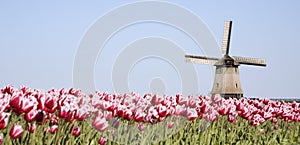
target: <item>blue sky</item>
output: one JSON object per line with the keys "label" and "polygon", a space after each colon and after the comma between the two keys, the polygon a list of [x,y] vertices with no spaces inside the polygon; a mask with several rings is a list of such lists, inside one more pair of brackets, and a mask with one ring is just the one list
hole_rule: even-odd
{"label": "blue sky", "polygon": [[[72,80],[73,64],[78,47],[87,30],[101,17],[113,9],[122,5],[136,1],[129,0],[108,2],[98,1],[83,2],[73,1],[37,1],[30,0],[17,2],[0,1],[0,64],[1,68],[0,77],[0,86],[5,87],[8,83],[17,86],[24,85],[35,88],[49,89],[53,87],[58,88],[69,88],[73,86]],[[168,1],[183,7],[193,12],[205,23],[220,45],[223,33],[223,24],[225,20],[233,20],[233,25],[230,55],[250,57],[267,58],[267,68],[248,66],[240,66],[241,82],[246,96],[277,97],[287,97],[300,98],[298,93],[300,77],[299,61],[300,45],[300,2],[295,0],[287,2],[281,1],[253,1],[243,2],[234,0],[224,1],[200,1],[192,0],[187,2],[179,1]],[[98,62],[95,66],[95,83],[97,89],[105,91],[113,91],[109,76],[113,63],[113,56],[122,48],[116,48],[130,39],[132,40],[149,35],[156,35],[170,38],[183,46],[186,53],[204,55],[198,47],[190,42],[187,36],[168,26],[159,24],[143,23],[126,28],[116,34],[107,44],[98,58]],[[180,82],[174,70],[165,63],[154,59],[149,59],[137,64],[129,79],[130,88],[140,93],[147,92],[149,80],[154,77],[159,77],[168,83],[167,94],[173,94],[180,91]],[[209,66],[195,65],[199,78],[200,92],[192,92],[192,94],[198,93],[207,94],[211,88],[213,76]],[[145,69],[156,69],[155,66],[165,69],[148,73],[146,77],[140,74]]]}

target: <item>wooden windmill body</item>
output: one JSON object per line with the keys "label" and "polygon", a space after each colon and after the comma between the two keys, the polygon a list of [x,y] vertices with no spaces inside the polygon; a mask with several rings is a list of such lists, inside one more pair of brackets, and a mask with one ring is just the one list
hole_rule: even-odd
{"label": "wooden windmill body", "polygon": [[240,57],[234,56],[233,57],[229,56],[229,51],[230,39],[231,33],[232,21],[226,21],[224,24],[224,34],[222,44],[222,49],[223,57],[219,58],[201,56],[187,55],[185,57],[187,62],[189,62],[201,64],[205,64],[214,65],[216,68],[214,82],[213,87],[211,93],[212,95],[219,94],[223,97],[228,98],[226,97],[231,97],[238,98],[243,97],[243,90],[241,86],[239,72],[238,68],[240,64],[252,65],[259,66],[266,66],[266,62],[265,59],[253,58]]}

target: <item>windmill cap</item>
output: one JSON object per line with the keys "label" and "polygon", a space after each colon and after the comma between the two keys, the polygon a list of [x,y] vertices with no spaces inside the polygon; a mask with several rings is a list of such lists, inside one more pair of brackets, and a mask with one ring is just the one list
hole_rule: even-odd
{"label": "windmill cap", "polygon": [[229,55],[225,55],[217,61],[214,65],[215,66],[239,66],[240,64],[231,57]]}

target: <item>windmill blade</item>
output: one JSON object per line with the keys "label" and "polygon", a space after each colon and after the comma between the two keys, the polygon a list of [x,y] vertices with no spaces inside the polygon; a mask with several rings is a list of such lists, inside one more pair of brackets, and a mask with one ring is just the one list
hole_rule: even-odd
{"label": "windmill blade", "polygon": [[222,53],[228,55],[229,51],[230,39],[231,33],[232,21],[225,21],[224,24],[224,30],[222,44]]}
{"label": "windmill blade", "polygon": [[193,63],[202,64],[214,65],[218,60],[218,58],[208,57],[201,56],[185,55],[186,61],[187,62]]}
{"label": "windmill blade", "polygon": [[262,66],[266,66],[266,60],[261,58],[251,58],[241,57],[233,56],[233,57],[238,63],[243,64],[251,65]]}

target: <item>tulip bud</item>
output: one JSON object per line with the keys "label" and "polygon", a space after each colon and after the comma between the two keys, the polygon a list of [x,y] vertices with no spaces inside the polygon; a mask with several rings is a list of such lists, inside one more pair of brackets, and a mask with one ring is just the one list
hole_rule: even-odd
{"label": "tulip bud", "polygon": [[105,145],[107,141],[107,138],[105,138],[101,137],[98,141],[99,144],[101,145]]}
{"label": "tulip bud", "polygon": [[279,129],[279,126],[278,125],[274,125],[274,129],[277,130]]}
{"label": "tulip bud", "polygon": [[76,137],[79,135],[80,135],[81,130],[80,129],[78,126],[75,126],[72,131],[72,135]]}
{"label": "tulip bud", "polygon": [[105,131],[105,130],[108,126],[108,124],[105,118],[101,118],[100,116],[96,116],[92,124],[92,126],[96,129],[101,132]]}
{"label": "tulip bud", "polygon": [[21,125],[16,125],[14,124],[10,130],[9,136],[10,135],[12,139],[16,139],[20,137],[23,133],[24,131]]}
{"label": "tulip bud", "polygon": [[265,133],[264,129],[260,129],[260,133],[263,134]]}
{"label": "tulip bud", "polygon": [[28,126],[28,130],[30,133],[34,133],[35,129],[36,129],[36,125],[34,124],[30,124],[29,122]]}
{"label": "tulip bud", "polygon": [[52,125],[49,131],[52,135],[53,134],[58,130],[58,126],[57,125],[53,125],[53,127]]}
{"label": "tulip bud", "polygon": [[143,124],[138,124],[138,128],[141,132],[142,131],[145,129],[145,125]]}
{"label": "tulip bud", "polygon": [[10,119],[8,117],[4,118],[1,122],[0,120],[0,130],[4,128],[8,125],[8,120]]}
{"label": "tulip bud", "polygon": [[174,122],[168,122],[167,126],[169,127],[167,128],[172,128],[174,126]]}

